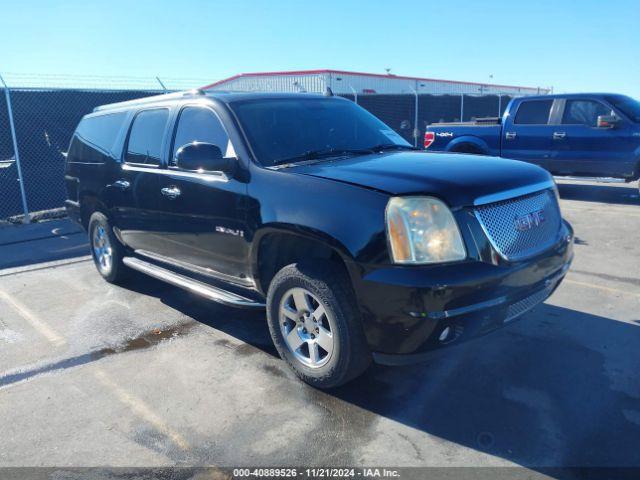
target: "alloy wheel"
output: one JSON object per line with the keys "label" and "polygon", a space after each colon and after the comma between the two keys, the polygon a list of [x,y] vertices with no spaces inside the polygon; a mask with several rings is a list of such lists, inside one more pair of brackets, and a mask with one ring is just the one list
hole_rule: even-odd
{"label": "alloy wheel", "polygon": [[320,300],[305,288],[296,287],[289,290],[282,297],[279,310],[279,316],[281,332],[287,346],[298,361],[310,368],[318,368],[326,364],[330,359],[333,353],[336,340],[335,336],[337,333],[334,320]]}
{"label": "alloy wheel", "polygon": [[113,250],[105,226],[98,224],[94,230],[93,234],[92,245],[94,254],[99,270],[104,274],[108,274],[111,269],[113,258]]}

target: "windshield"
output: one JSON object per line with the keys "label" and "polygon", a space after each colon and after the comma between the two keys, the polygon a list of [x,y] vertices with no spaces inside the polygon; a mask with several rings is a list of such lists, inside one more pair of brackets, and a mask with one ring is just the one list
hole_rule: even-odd
{"label": "windshield", "polygon": [[233,102],[230,106],[234,110],[255,153],[262,165],[269,166],[340,155],[369,153],[376,148],[411,148],[410,144],[389,127],[365,110],[350,101],[334,98],[272,98]]}
{"label": "windshield", "polygon": [[609,96],[605,97],[607,101],[611,103],[613,106],[619,110],[625,115],[635,122],[640,122],[640,102],[630,97],[621,95],[616,95],[614,96]]}

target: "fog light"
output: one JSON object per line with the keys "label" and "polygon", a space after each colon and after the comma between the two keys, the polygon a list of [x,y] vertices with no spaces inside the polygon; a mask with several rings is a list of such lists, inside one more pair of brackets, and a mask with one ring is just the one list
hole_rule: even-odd
{"label": "fog light", "polygon": [[452,328],[447,326],[441,333],[439,337],[439,341],[441,342],[445,342],[448,338],[452,330],[450,329]]}

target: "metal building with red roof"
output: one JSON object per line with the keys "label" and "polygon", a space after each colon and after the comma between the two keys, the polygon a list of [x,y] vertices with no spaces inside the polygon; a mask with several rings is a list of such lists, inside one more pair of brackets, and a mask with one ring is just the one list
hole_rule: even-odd
{"label": "metal building with red roof", "polygon": [[551,93],[547,88],[492,84],[395,75],[344,71],[328,69],[319,70],[283,71],[248,73],[238,74],[203,87],[206,90],[308,92],[325,92],[328,87],[336,94],[349,95],[374,94],[410,94],[461,95],[501,95],[516,96]]}

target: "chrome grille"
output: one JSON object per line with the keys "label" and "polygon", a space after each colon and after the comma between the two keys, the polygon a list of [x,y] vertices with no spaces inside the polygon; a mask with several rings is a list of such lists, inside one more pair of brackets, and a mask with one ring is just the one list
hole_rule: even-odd
{"label": "chrome grille", "polygon": [[550,188],[535,193],[490,204],[475,207],[476,216],[483,227],[491,243],[501,256],[508,260],[519,260],[536,254],[549,248],[557,241],[561,225],[561,218],[558,203],[554,193]]}
{"label": "chrome grille", "polygon": [[504,321],[505,323],[511,321],[527,312],[548,298],[551,291],[551,288],[546,288],[508,306],[506,317]]}

